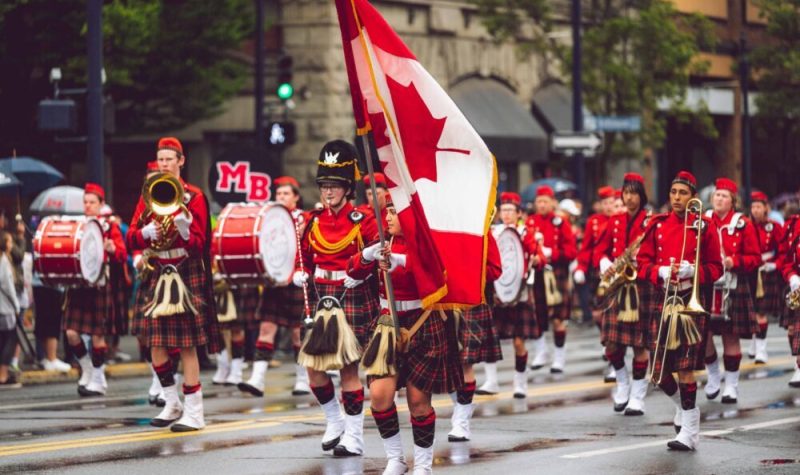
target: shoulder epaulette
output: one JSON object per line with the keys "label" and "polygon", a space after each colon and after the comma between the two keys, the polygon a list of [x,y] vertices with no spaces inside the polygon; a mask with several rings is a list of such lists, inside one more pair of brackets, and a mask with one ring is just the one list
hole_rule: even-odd
{"label": "shoulder epaulette", "polygon": [[348,217],[353,224],[358,224],[365,219],[366,214],[358,210],[352,210],[348,215]]}

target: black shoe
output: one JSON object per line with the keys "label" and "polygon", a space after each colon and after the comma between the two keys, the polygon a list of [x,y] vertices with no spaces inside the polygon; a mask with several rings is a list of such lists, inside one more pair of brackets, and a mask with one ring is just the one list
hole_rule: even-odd
{"label": "black shoe", "polygon": [[615,383],[616,381],[616,377],[614,376],[604,376],[604,383]]}
{"label": "black shoe", "polygon": [[9,374],[5,382],[0,382],[0,389],[17,389],[22,387],[22,385],[12,373]]}
{"label": "black shoe", "polygon": [[695,450],[691,448],[676,440],[671,440],[667,445],[669,450],[688,452],[689,451]]}
{"label": "black shoe", "polygon": [[681,426],[673,424],[674,429],[676,434],[678,434],[680,432],[681,428]]}
{"label": "black shoe", "polygon": [[86,388],[86,386],[81,386],[79,385],[77,389],[78,394],[83,397],[85,397],[89,396],[89,394]]}
{"label": "black shoe", "polygon": [[720,391],[721,390],[717,390],[717,391],[710,395],[706,394],[707,401],[708,400],[713,400],[719,395]]}
{"label": "black shoe", "polygon": [[322,445],[322,450],[324,451],[328,451],[334,449],[339,443],[341,438],[344,434],[343,432],[342,434],[334,439],[331,440],[327,442],[323,442]]}
{"label": "black shoe", "polygon": [[524,399],[526,398],[526,394],[522,393],[514,393],[513,396],[513,398],[518,399]]}
{"label": "black shoe", "polygon": [[170,430],[173,432],[191,432],[200,430],[200,429],[183,424],[175,424],[171,426]]}
{"label": "black shoe", "polygon": [[342,445],[337,445],[333,450],[333,455],[336,457],[346,457],[361,456],[362,454],[355,453],[351,452],[345,447]]}
{"label": "black shoe", "polygon": [[787,384],[791,387],[796,388],[800,388],[800,381],[792,382],[791,381]]}
{"label": "black shoe", "polygon": [[155,404],[156,407],[165,407],[166,403],[166,400],[160,397],[158,397]]}
{"label": "black shoe", "polygon": [[[263,397],[264,393],[260,390],[249,384],[245,382],[240,382],[237,386],[240,391],[245,392],[257,397]],[[329,448],[325,450],[330,450]]]}
{"label": "black shoe", "polygon": [[310,393],[309,391],[301,390],[294,390],[294,388],[291,392],[291,395],[294,396],[300,396],[309,395]]}
{"label": "black shoe", "polygon": [[150,424],[152,426],[161,428],[169,426],[180,418],[180,415],[178,418],[170,420],[164,419],[155,418],[151,419]]}
{"label": "black shoe", "polygon": [[625,410],[627,406],[628,402],[628,401],[623,402],[625,403],[617,404],[615,402],[614,407],[614,412],[621,412]]}
{"label": "black shoe", "polygon": [[535,365],[531,364],[530,367],[531,370],[537,370],[541,369],[544,365]]}
{"label": "black shoe", "polygon": [[755,362],[756,365],[763,365],[767,364],[767,362],[759,359],[756,359]]}
{"label": "black shoe", "polygon": [[554,368],[551,367],[550,369],[550,373],[553,374],[563,374],[564,371],[562,369]]}
{"label": "black shoe", "polygon": [[729,396],[723,396],[721,400],[721,403],[726,404],[735,404],[737,403],[737,399]]}
{"label": "black shoe", "polygon": [[624,414],[626,416],[640,416],[644,415],[644,411],[631,409],[626,408]]}
{"label": "black shoe", "polygon": [[95,397],[106,396],[103,393],[89,390],[84,387],[79,387],[78,391],[81,397]]}
{"label": "black shoe", "polygon": [[152,396],[154,395],[148,395],[148,401],[149,405],[155,406],[158,407],[164,407],[166,403],[166,401],[158,395]]}
{"label": "black shoe", "polygon": [[464,437],[460,437],[448,435],[448,441],[451,442],[468,442],[470,439]]}

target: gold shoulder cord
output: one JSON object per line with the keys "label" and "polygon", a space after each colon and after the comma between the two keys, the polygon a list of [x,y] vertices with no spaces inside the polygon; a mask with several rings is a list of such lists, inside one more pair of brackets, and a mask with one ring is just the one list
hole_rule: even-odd
{"label": "gold shoulder cord", "polygon": [[311,226],[310,235],[310,242],[312,247],[319,253],[328,255],[337,254],[347,248],[353,240],[357,240],[359,249],[363,248],[363,240],[360,233],[360,223],[355,225],[351,231],[340,241],[332,243],[327,241],[319,230],[318,221],[314,220]]}

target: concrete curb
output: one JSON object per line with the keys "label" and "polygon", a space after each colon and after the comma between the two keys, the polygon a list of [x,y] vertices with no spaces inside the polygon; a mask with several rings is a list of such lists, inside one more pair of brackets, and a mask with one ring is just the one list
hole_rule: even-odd
{"label": "concrete curb", "polygon": [[[75,382],[80,378],[80,373],[78,369],[73,368],[69,372],[65,373],[54,371],[35,370],[22,372],[20,378],[22,385],[33,385],[53,383]],[[133,362],[129,363],[119,363],[106,366],[106,376],[111,379],[148,376],[151,374],[148,363],[138,362]]]}

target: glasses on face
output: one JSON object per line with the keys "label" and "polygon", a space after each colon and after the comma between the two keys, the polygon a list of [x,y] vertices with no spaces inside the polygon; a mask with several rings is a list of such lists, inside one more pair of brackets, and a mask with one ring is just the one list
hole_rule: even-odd
{"label": "glasses on face", "polygon": [[321,191],[334,191],[341,190],[344,188],[340,186],[333,184],[323,184],[319,187]]}

